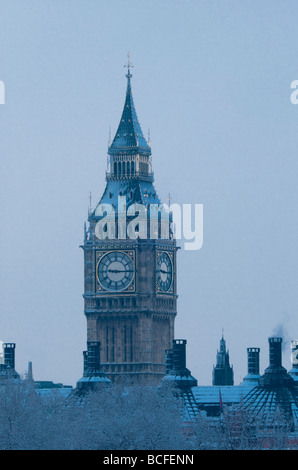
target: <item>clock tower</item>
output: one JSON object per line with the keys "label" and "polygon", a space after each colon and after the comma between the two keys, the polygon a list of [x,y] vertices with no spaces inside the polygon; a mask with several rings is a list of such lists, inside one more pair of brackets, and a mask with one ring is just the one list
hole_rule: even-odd
{"label": "clock tower", "polygon": [[[89,210],[88,227],[85,226],[85,237],[83,246],[85,279],[84,284],[84,311],[87,322],[87,344],[100,344],[100,369],[111,381],[125,377],[135,381],[146,380],[160,380],[165,374],[165,351],[171,347],[174,337],[174,321],[176,314],[176,243],[172,235],[170,220],[168,218],[168,236],[164,236],[163,225],[160,209],[161,202],[153,185],[154,177],[151,165],[151,152],[150,143],[144,138],[135,109],[131,85],[131,64],[128,60],[127,69],[127,86],[124,106],[117,132],[108,149],[108,164],[105,189],[95,209]],[[108,229],[107,217],[108,207],[115,215],[112,230]],[[152,207],[156,210],[155,219],[150,217]],[[140,211],[146,219],[140,219]]]}

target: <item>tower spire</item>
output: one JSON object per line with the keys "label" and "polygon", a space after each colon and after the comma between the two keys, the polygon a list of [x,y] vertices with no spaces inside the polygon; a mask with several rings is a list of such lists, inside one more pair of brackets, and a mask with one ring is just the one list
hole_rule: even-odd
{"label": "tower spire", "polygon": [[133,65],[130,60],[130,54],[128,51],[127,58],[127,64],[124,65],[124,67],[127,67],[128,73],[127,72],[126,76],[128,79],[129,81],[132,76],[131,71],[130,73],[130,69],[134,66]]}
{"label": "tower spire", "polygon": [[135,155],[141,155],[149,157],[151,154],[151,149],[143,135],[143,133],[138,118],[135,107],[132,94],[131,81],[132,74],[131,73],[131,69],[133,65],[130,60],[130,55],[128,52],[128,57],[127,64],[123,66],[127,68],[127,85],[126,96],[123,111],[117,131],[113,140],[108,150],[108,154],[112,156]]}

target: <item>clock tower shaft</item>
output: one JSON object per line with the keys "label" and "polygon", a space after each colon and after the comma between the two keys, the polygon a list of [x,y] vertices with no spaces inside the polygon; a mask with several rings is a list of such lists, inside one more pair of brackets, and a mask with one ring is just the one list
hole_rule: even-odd
{"label": "clock tower shaft", "polygon": [[[158,208],[161,204],[153,184],[154,179],[151,164],[151,149],[142,132],[136,113],[131,88],[130,61],[128,65],[126,98],[118,130],[108,150],[108,169],[106,175],[106,186],[103,194],[95,209],[89,211],[88,222],[83,246],[84,254],[85,280],[84,299],[85,307],[84,311],[87,321],[87,342],[100,342],[100,368],[110,380],[128,379],[135,381],[144,380],[148,381],[160,380],[165,374],[165,351],[171,347],[174,337],[174,322],[177,308],[176,279],[176,244],[170,229],[168,238],[161,238],[161,225],[160,218],[157,224],[158,229],[153,238],[149,230],[145,238],[140,231],[140,223],[134,223],[135,230],[133,238],[127,227],[135,219],[130,209],[140,204],[148,215],[151,204]],[[98,225],[103,223],[107,207],[112,208],[115,215],[116,229],[111,237],[107,229],[105,237],[98,237]],[[125,234],[119,234],[119,196],[125,200],[127,215]]]}

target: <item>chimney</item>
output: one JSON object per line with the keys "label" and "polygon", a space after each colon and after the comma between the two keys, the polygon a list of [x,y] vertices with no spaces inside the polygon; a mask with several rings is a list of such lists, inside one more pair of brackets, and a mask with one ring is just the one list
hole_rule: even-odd
{"label": "chimney", "polygon": [[15,350],[16,344],[14,343],[5,343],[3,344],[4,358],[4,362],[5,366],[11,370],[15,371]]}
{"label": "chimney", "polygon": [[186,345],[187,341],[186,340],[176,339],[178,340],[173,340],[173,366],[174,370],[179,371],[184,371],[186,368]]}
{"label": "chimney", "polygon": [[84,368],[83,373],[83,377],[77,381],[76,389],[76,393],[80,395],[91,389],[98,386],[109,385],[111,382],[106,376],[100,369],[100,347],[101,343],[98,341],[87,341],[87,351],[83,351]]}
{"label": "chimney", "polygon": [[280,337],[269,337],[268,342],[269,340],[269,365],[272,367],[280,367],[282,364],[282,338]]}
{"label": "chimney", "polygon": [[170,372],[173,368],[173,350],[169,349],[165,351],[166,355],[166,374],[169,374]]}
{"label": "chimney", "polygon": [[260,357],[260,348],[250,347],[251,348],[247,348],[247,355],[248,373],[243,379],[243,383],[244,385],[248,385],[257,384],[260,377],[259,369],[260,363],[259,359]]}
{"label": "chimney", "polygon": [[83,371],[86,372],[88,367],[88,356],[87,358],[88,353],[87,351],[83,351]]}
{"label": "chimney", "polygon": [[186,367],[186,345],[187,341],[182,339],[174,339],[173,342],[173,348],[170,350],[166,350],[166,374],[163,380],[173,380],[179,388],[184,389],[192,387],[197,385],[197,380],[192,376],[190,371]]}
{"label": "chimney", "polygon": [[32,362],[30,362],[32,361],[28,362],[28,367],[27,378],[29,381],[33,381],[33,373]]}
{"label": "chimney", "polygon": [[93,371],[100,371],[100,342],[98,341],[88,341],[87,344],[87,369]]}
{"label": "chimney", "polygon": [[288,374],[286,369],[282,365],[282,337],[268,337],[269,347],[269,366],[265,370],[264,374],[259,378],[259,384],[263,387],[271,388],[272,387],[282,387],[284,386],[289,387],[293,386],[294,382],[293,378]]}
{"label": "chimney", "polygon": [[251,375],[259,375],[259,364],[260,364],[259,360],[260,352],[260,348],[247,348],[248,366],[248,374]]}

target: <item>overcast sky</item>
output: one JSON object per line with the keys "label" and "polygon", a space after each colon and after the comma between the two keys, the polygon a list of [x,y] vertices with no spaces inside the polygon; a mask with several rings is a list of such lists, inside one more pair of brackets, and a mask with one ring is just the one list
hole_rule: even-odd
{"label": "overcast sky", "polygon": [[[199,251],[178,250],[178,311],[174,337],[187,339],[187,365],[202,386],[211,384],[212,370],[223,328],[235,374],[235,384],[239,383],[247,372],[246,347],[261,347],[261,373],[268,364],[268,337],[283,330],[284,342],[298,338],[298,250],[297,246],[298,160],[298,107],[290,103],[291,82],[298,79],[298,1],[252,0],[72,0],[0,0],[0,79],[5,83],[5,104],[0,106],[0,194],[1,200],[0,341],[16,342],[16,367],[19,373],[26,372],[28,361],[33,361],[34,380],[51,380],[73,385],[83,374],[82,352],[86,347],[86,320],[83,313],[83,252],[79,247],[83,240],[83,226],[87,216],[90,190],[95,204],[104,190],[109,126],[113,137],[118,126],[125,98],[126,81],[124,65],[129,50],[133,67],[132,89],[138,115],[145,137],[150,127],[155,187],[160,197],[166,202],[170,191],[173,202],[204,205],[204,245]],[[290,369],[290,351],[287,343],[282,362]]]}

